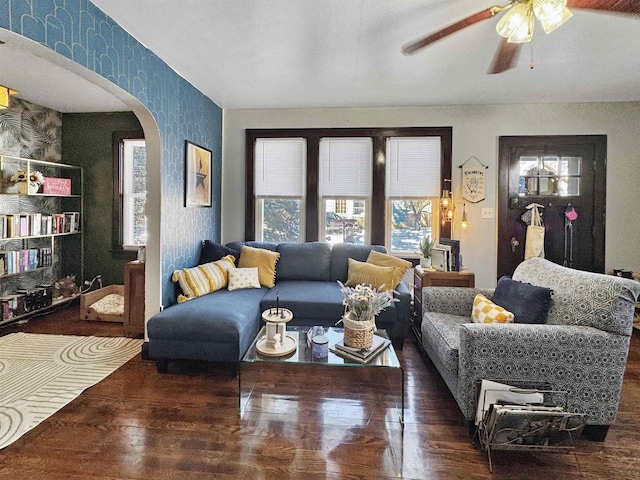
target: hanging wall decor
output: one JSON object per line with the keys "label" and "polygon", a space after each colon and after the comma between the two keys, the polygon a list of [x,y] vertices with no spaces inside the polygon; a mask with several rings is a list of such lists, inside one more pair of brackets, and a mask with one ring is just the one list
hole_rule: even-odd
{"label": "hanging wall decor", "polygon": [[487,166],[474,156],[472,156],[459,166],[462,170],[462,195],[463,199],[471,203],[477,203],[484,200],[486,196],[485,192],[486,178],[486,172]]}
{"label": "hanging wall decor", "polygon": [[212,151],[197,145],[187,140],[185,149],[186,153],[185,186],[185,207],[212,207],[211,187],[212,169]]}

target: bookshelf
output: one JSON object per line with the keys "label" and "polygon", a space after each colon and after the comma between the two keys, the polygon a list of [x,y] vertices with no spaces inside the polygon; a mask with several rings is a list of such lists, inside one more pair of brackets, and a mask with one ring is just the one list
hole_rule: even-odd
{"label": "bookshelf", "polygon": [[[35,295],[49,287],[44,296],[53,294],[51,286],[58,279],[73,273],[78,281],[82,281],[84,258],[82,235],[83,209],[83,169],[76,166],[41,160],[23,158],[7,155],[0,155],[0,324],[12,322],[41,311],[46,303],[53,304],[52,299],[34,301]],[[54,303],[58,303],[71,300],[67,298]]]}

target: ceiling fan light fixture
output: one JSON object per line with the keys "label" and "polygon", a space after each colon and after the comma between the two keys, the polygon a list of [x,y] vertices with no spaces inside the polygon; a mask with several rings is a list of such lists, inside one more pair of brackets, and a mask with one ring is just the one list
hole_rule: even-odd
{"label": "ceiling fan light fixture", "polygon": [[555,12],[551,14],[543,16],[537,14],[537,16],[545,32],[549,34],[561,25],[565,23],[568,19],[572,17],[572,13],[569,9],[565,7],[559,12]]}
{"label": "ceiling fan light fixture", "polygon": [[531,9],[529,9],[529,14],[526,19],[526,21],[522,23],[518,29],[513,32],[511,36],[508,37],[508,43],[523,43],[532,41],[535,23],[535,18]]}
{"label": "ceiling fan light fixture", "polygon": [[549,15],[558,14],[565,8],[567,4],[567,0],[529,0],[532,4],[535,15],[539,17],[540,15],[545,16]]}
{"label": "ceiling fan light fixture", "polygon": [[520,30],[530,22],[530,17],[532,17],[532,11],[528,3],[518,3],[509,9],[501,19],[496,26],[496,31],[502,36],[508,38],[514,35],[515,32]]}

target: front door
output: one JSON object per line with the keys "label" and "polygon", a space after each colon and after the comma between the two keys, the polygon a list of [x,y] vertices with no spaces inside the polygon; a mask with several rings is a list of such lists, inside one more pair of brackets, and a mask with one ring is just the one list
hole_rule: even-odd
{"label": "front door", "polygon": [[546,258],[552,262],[582,270],[598,272],[604,272],[604,243],[606,172],[606,135],[588,135],[584,136],[556,136],[500,137],[499,169],[498,242],[498,278],[504,275],[511,275],[517,266],[524,258],[527,223],[521,218],[531,203],[539,204],[545,229],[544,249]]}

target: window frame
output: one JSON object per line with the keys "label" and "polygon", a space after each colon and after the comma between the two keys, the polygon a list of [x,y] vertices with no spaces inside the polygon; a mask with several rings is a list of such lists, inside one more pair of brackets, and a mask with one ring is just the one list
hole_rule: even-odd
{"label": "window frame", "polygon": [[[324,137],[371,137],[373,144],[373,173],[372,199],[369,208],[371,221],[369,243],[374,244],[386,245],[386,234],[387,204],[385,180],[386,170],[386,140],[391,137],[428,136],[441,138],[441,163],[440,167],[441,177],[440,182],[441,190],[450,189],[445,183],[445,179],[450,180],[452,175],[452,127],[429,127],[350,128],[292,129],[246,129],[245,142],[245,240],[255,240],[256,210],[256,197],[254,191],[254,149],[257,138],[300,137],[307,140],[306,191],[304,202],[303,228],[305,241],[318,241],[321,235],[320,214],[324,212],[320,202],[318,187],[319,177],[319,140]],[[451,223],[440,226],[440,236],[449,237],[451,232]],[[382,215],[373,215],[373,211],[382,213]]]}
{"label": "window frame", "polygon": [[112,135],[113,159],[113,172],[112,229],[112,251],[134,251],[138,249],[138,246],[124,246],[124,208],[123,175],[124,140],[145,140],[144,133],[142,130],[129,130],[127,131],[114,131]]}
{"label": "window frame", "polygon": [[[300,243],[305,241],[304,233],[305,217],[305,199],[304,195],[298,196],[279,196],[271,194],[263,195],[256,195],[254,187],[254,209],[255,213],[254,240],[261,241],[265,241],[263,228],[264,226],[264,201],[273,199],[276,200],[286,200],[284,199],[296,200],[300,202],[299,229],[299,233]],[[301,179],[303,180],[306,174],[306,161],[307,151],[306,139],[298,138],[290,138],[282,137],[283,140],[302,140],[303,148],[302,156],[303,164],[302,175]],[[253,159],[253,178],[255,182],[255,156]],[[254,146],[257,144],[254,141]]]}

